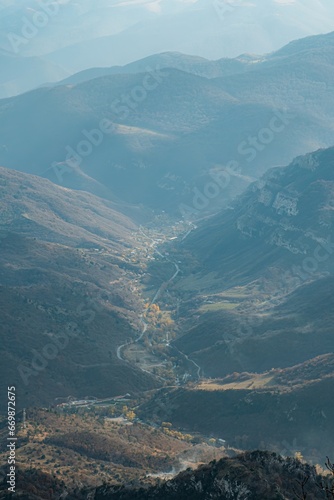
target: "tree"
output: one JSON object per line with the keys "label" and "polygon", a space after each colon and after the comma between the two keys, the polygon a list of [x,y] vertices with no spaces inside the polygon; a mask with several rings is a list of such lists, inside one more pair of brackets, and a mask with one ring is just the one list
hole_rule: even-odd
{"label": "tree", "polygon": [[297,451],[295,454],[295,459],[296,459],[301,462],[304,462],[304,458],[301,452]]}
{"label": "tree", "polygon": [[330,461],[329,457],[327,457],[326,464],[325,464],[327,469],[330,473],[332,477],[328,480],[324,480],[319,483],[318,486],[323,492],[325,492],[327,500],[328,499],[334,499],[334,464]]}
{"label": "tree", "polygon": [[125,416],[128,420],[133,421],[135,419],[136,415],[134,411],[130,410],[126,412]]}
{"label": "tree", "polygon": [[294,489],[294,492],[298,499],[301,500],[306,500],[308,496],[307,492],[305,490],[306,485],[308,482],[310,478],[310,476],[306,476],[302,479],[297,481],[298,485],[299,484],[301,491],[300,493],[298,492]]}

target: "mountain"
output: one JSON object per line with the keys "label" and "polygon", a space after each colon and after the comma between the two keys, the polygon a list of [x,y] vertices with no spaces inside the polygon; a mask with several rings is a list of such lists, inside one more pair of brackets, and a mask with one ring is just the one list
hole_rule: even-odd
{"label": "mountain", "polygon": [[[169,194],[161,187],[158,197],[155,193],[156,185],[169,170],[170,160],[167,156],[169,146],[177,141],[177,137],[194,127],[194,122],[207,121],[206,114],[217,114],[216,106],[223,107],[230,106],[232,99],[205,79],[171,69],[168,80],[165,74],[156,73],[158,91],[148,93],[143,114],[140,109],[127,119],[122,119],[123,109],[112,107],[116,97],[124,93],[131,93],[132,89],[142,84],[145,74],[117,75],[87,82],[73,88],[65,86],[54,89],[41,89],[7,101],[2,101],[1,111],[3,128],[2,161],[8,167],[19,168],[24,163],[28,172],[48,175],[51,179],[59,182],[53,164],[64,162],[71,154],[78,164],[76,169],[67,168],[62,180],[70,187],[81,187],[76,178],[77,172],[98,182],[123,199],[142,204],[147,198],[147,206],[161,195],[164,199]],[[86,140],[87,132],[92,141],[90,155],[84,150],[81,160],[76,154],[78,144],[80,152],[82,140]],[[104,133],[98,130],[102,120],[109,120],[108,130]],[[197,109],[192,109],[192,103],[197,95],[201,102]],[[153,167],[157,161],[164,163],[164,169]],[[17,116],[27,116],[27,121],[18,123]],[[51,138],[48,130],[51,119],[54,134]],[[21,149],[16,149],[15,143],[20,136]],[[176,88],[182,88],[181,95],[175,98]],[[102,191],[96,192],[93,186],[94,193],[106,196]],[[36,110],[36,102],[44,104]],[[33,153],[35,147],[40,154]],[[31,118],[35,124],[32,128]],[[159,78],[162,82],[159,88]],[[168,106],[173,101],[173,107]]]}
{"label": "mountain", "polygon": [[209,3],[204,0],[187,1],[169,0],[126,2],[101,0],[98,4],[92,0],[52,2],[46,0],[42,4],[37,0],[3,1],[0,10],[0,51],[16,57],[15,72],[8,61],[2,65],[4,77],[0,84],[0,97],[9,97],[42,85],[46,82],[56,82],[74,73],[99,66],[104,67],[123,65],[152,55],[152,39],[155,52],[177,51],[211,59],[219,59],[223,57],[236,57],[246,52],[256,54],[271,53],[292,40],[311,35],[316,35],[333,30],[334,9],[331,0],[308,0],[304,2],[280,2],[276,0],[259,0],[255,3],[245,3],[238,0],[215,0]]}
{"label": "mountain", "polygon": [[[328,32],[334,18],[333,0],[259,0],[250,3],[237,0],[117,0],[4,0],[0,8],[0,163],[0,252],[1,378],[6,393],[0,399],[0,443],[5,451],[0,453],[0,498],[18,497],[29,500],[159,498],[316,499],[334,497],[333,431],[334,349],[333,329],[334,311],[333,217],[334,209],[333,84],[334,32]],[[15,467],[8,468],[15,453]]]}
{"label": "mountain", "polygon": [[[333,33],[299,42],[294,50],[288,49],[286,55],[272,55],[256,62],[243,63],[242,73],[216,78],[208,78],[172,68],[151,67],[144,73],[127,73],[104,76],[80,83],[36,90],[18,97],[0,101],[1,132],[0,161],[5,167],[20,169],[24,165],[27,172],[42,175],[67,187],[89,190],[97,195],[139,204],[171,212],[176,216],[199,217],[220,209],[271,166],[288,164],[295,156],[315,149],[332,145],[333,93],[330,84],[332,72]],[[179,61],[181,66],[191,69],[198,63],[168,54],[160,57],[166,61]],[[57,173],[57,164],[62,164],[62,174]],[[139,62],[138,70],[147,65]]]}
{"label": "mountain", "polygon": [[141,9],[133,8],[125,13],[123,8],[101,0],[98,5],[90,0],[78,2],[66,1],[53,3],[49,1],[41,2],[34,0],[14,0],[7,5],[3,1],[0,10],[0,62],[2,70],[0,80],[0,98],[10,97],[33,89],[49,81],[60,81],[74,72],[63,63],[57,64],[52,61],[48,54],[52,52],[79,42],[93,40],[94,38],[117,33],[137,22],[141,17]]}
{"label": "mountain", "polygon": [[245,54],[233,59],[225,58],[216,61],[212,61],[202,57],[185,55],[179,52],[166,52],[146,57],[123,66],[113,66],[109,68],[102,67],[98,68],[91,68],[75,74],[57,83],[57,85],[77,84],[104,76],[115,74],[142,73],[146,71],[148,67],[171,68],[207,78],[221,77],[241,73],[250,68],[254,59],[258,62],[259,56],[253,56],[249,54]]}
{"label": "mountain", "polygon": [[[254,4],[246,4],[237,0],[229,2],[219,1],[209,3],[204,0],[192,2],[170,2],[165,0],[154,5],[148,2],[142,2],[141,20],[116,33],[86,41],[58,50],[48,55],[50,61],[60,64],[71,73],[98,66],[122,65],[152,54],[152,38],[154,42],[155,52],[178,51],[211,59],[217,59],[223,57],[236,57],[245,52],[254,53],[268,53],[276,50],[292,40],[310,35],[316,35],[333,29],[333,5],[328,1],[318,1],[316,6],[309,0],[302,5],[298,2],[283,3],[272,0],[259,0]],[[123,9],[131,17],[133,6],[125,4]]]}
{"label": "mountain", "polygon": [[333,351],[333,341],[330,327],[332,314],[330,306],[334,290],[332,253],[333,209],[333,173],[334,149],[330,148],[297,158],[288,166],[271,169],[232,204],[229,209],[202,221],[179,246],[178,260],[187,258],[192,264],[184,268],[184,273],[176,285],[174,294],[182,298],[182,336],[176,340],[175,346],[196,361],[207,376],[221,376],[236,371],[261,371],[276,367],[287,367]]}
{"label": "mountain", "polygon": [[1,268],[0,305],[3,319],[1,324],[2,354],[1,377],[10,386],[14,384],[22,388],[19,406],[48,405],[57,397],[72,395],[79,397],[88,394],[100,397],[120,394],[126,391],[135,391],[156,387],[156,381],[152,376],[120,360],[116,354],[117,347],[132,337],[136,338],[141,329],[140,314],[144,305],[131,286],[141,271],[140,261],[136,265],[131,253],[138,245],[133,237],[139,229],[130,218],[117,211],[115,204],[83,192],[74,192],[54,185],[48,180],[2,168],[0,189],[1,203],[0,219],[1,251],[0,264]]}
{"label": "mountain", "polygon": [[[287,167],[279,167],[271,169],[257,182],[252,184],[245,193],[241,195],[229,209],[207,219],[194,231],[189,236],[185,243],[188,248],[192,248],[201,262],[209,269],[218,272],[218,276],[224,276],[225,282],[236,283],[257,278],[265,273],[269,267],[282,266],[288,271],[293,265],[302,264],[306,271],[309,263],[307,259],[316,257],[320,251],[319,246],[326,246],[326,242],[330,240],[333,227],[333,216],[332,212],[334,179],[333,175],[334,147],[298,157]],[[323,270],[333,272],[333,263],[330,257],[332,251],[328,246],[327,253],[328,259],[319,255],[319,265],[310,273],[319,273]]]}

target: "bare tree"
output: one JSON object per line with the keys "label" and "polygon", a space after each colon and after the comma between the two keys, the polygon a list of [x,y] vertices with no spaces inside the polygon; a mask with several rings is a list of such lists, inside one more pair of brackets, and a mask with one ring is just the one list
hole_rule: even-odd
{"label": "bare tree", "polygon": [[305,490],[306,485],[308,482],[310,478],[310,476],[304,476],[303,479],[299,480],[297,480],[297,482],[300,487],[300,490],[302,491],[296,491],[296,489],[294,487],[293,489],[296,496],[298,500],[307,500],[308,495],[306,491]]}
{"label": "bare tree", "polygon": [[327,458],[326,463],[326,467],[331,474],[332,477],[330,479],[322,480],[317,486],[326,494],[326,498],[330,500],[334,500],[334,464],[330,461],[329,457],[325,457]]}

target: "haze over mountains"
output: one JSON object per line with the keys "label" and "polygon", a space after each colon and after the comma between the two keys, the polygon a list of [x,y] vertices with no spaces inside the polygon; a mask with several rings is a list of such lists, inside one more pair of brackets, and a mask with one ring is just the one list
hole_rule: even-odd
{"label": "haze over mountains", "polygon": [[[333,455],[334,321],[334,133],[334,4],[328,0],[257,0],[250,2],[235,0],[131,0],[127,1],[5,0],[0,8],[0,240],[1,380],[17,389],[16,430],[18,496],[31,500],[74,498],[214,498],[248,500],[263,498],[334,498],[334,465],[327,460],[328,477],[318,476],[312,467],[302,463],[322,464]],[[7,397],[0,398],[0,443],[7,442]],[[6,466],[0,468],[0,498],[8,490]],[[220,460],[190,471],[214,458]]]}
{"label": "haze over mountains", "polygon": [[[0,102],[1,133],[0,162],[5,166],[44,176],[67,187],[85,189],[97,195],[167,210],[184,216],[184,205],[195,215],[217,210],[270,167],[286,164],[299,154],[332,145],[332,124],[334,88],[330,84],[333,72],[334,37],[331,33],[294,42],[278,52],[257,61],[243,59],[213,63],[173,54],[156,56],[130,67],[130,71],[148,71],[101,76],[78,84],[40,89]],[[232,166],[228,174],[233,180],[220,191],[224,194],[203,202],[203,191],[211,180],[225,185],[226,167]],[[158,69],[160,62],[169,68]]]}
{"label": "haze over mountains", "polygon": [[[144,0],[140,2],[102,1],[97,3],[92,0],[78,2],[66,0],[38,2],[34,0],[22,1],[2,1],[0,13],[0,38],[2,77],[0,84],[0,97],[8,97],[49,82],[60,80],[78,71],[97,66],[109,67],[113,65],[123,65],[152,54],[152,39],[155,52],[176,51],[212,59],[224,57],[235,57],[246,52],[258,54],[270,53],[292,40],[310,35],[330,32],[334,26],[334,8],[331,0],[316,0],[282,2],[275,0],[257,0],[253,2],[243,2],[239,0],[195,0],[191,2],[179,0]],[[34,78],[27,67],[27,63],[34,64]]]}

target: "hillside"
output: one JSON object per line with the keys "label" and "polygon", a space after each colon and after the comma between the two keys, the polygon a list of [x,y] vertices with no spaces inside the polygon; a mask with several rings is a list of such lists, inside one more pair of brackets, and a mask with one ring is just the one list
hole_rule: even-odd
{"label": "hillside", "polygon": [[332,323],[333,281],[332,239],[333,221],[333,171],[334,149],[327,149],[295,159],[289,167],[272,169],[259,181],[255,183],[226,210],[202,221],[173,250],[174,259],[182,261],[182,273],[173,289],[175,300],[180,300],[179,337],[172,345],[189,356],[199,365],[204,375],[218,377],[237,371],[262,371],[277,367],[284,368],[333,351]]}
{"label": "hillside", "polygon": [[141,327],[139,316],[143,307],[142,300],[132,286],[141,271],[140,260],[135,264],[131,253],[135,244],[133,237],[137,229],[136,224],[116,210],[115,204],[82,192],[73,192],[40,178],[1,168],[1,258],[1,281],[0,292],[2,352],[1,377],[10,385],[16,384],[21,388],[20,407],[52,403],[56,397],[72,395],[83,396],[88,393],[97,396],[117,395],[125,391],[137,391],[156,386],[155,380],[149,375],[119,360],[116,355],[116,347],[130,338],[136,338]]}
{"label": "hillside", "polygon": [[120,210],[128,214],[135,213],[135,207],[121,205],[95,197],[88,193],[71,190],[57,186],[45,179],[0,167],[0,195],[2,202],[0,223],[2,230],[19,231],[27,236],[32,236],[31,230],[35,231],[34,236],[44,241],[51,241],[56,240],[60,243],[66,243],[70,246],[75,246],[79,244],[92,246],[103,241],[104,245],[119,251],[130,244],[132,240],[132,232],[136,230],[136,225],[128,216],[121,214]]}
{"label": "hillside", "polygon": [[190,433],[197,431],[225,441],[227,445],[237,448],[271,450],[286,456],[292,456],[299,451],[309,461],[315,464],[323,463],[333,447],[331,424],[333,417],[333,407],[330,395],[334,385],[333,355],[316,358],[288,369],[275,369],[262,373],[236,372],[222,379],[204,379],[190,387],[159,390],[151,399],[140,407],[139,415],[158,423],[168,420],[176,427]]}
{"label": "hillside", "polygon": [[[19,487],[20,492],[40,494],[42,498],[55,498],[51,495],[43,496],[44,483],[53,483],[54,495],[58,489],[56,485],[63,484],[62,492],[75,493],[79,499],[79,489],[97,487],[103,484],[117,485],[132,484],[153,484],[165,476],[172,476],[186,467],[194,468],[213,459],[217,459],[233,454],[233,450],[227,451],[222,447],[215,447],[204,442],[192,443],[187,436],[179,433],[177,438],[166,434],[162,429],[151,427],[141,422],[116,418],[125,402],[117,404],[117,399],[93,407],[69,405],[65,411],[59,406],[49,410],[31,409],[27,411],[25,428],[20,424],[17,447],[18,451]],[[6,429],[1,429],[0,440],[3,445],[6,441]],[[43,483],[36,482],[36,477],[45,475],[46,479]],[[3,469],[0,469],[1,482]],[[5,459],[4,452],[0,459]]]}
{"label": "hillside", "polygon": [[[262,178],[237,199],[230,209],[204,221],[197,229],[191,233],[184,244],[186,248],[192,248],[194,253],[207,270],[214,270],[218,277],[224,275],[224,282],[230,284],[241,284],[246,280],[250,281],[265,275],[269,268],[282,267],[286,272],[296,265],[303,265],[305,259],[313,257],[314,252],[320,252],[318,246],[330,240],[333,226],[333,178],[334,149],[330,148],[297,158],[287,167],[272,169]],[[319,255],[318,267],[308,274],[320,275],[325,271],[332,271],[331,249],[327,246],[327,258]]]}
{"label": "hillside", "polygon": [[[277,66],[282,70],[282,76],[276,71],[275,77],[285,79],[288,66],[294,65],[294,69],[302,68],[307,59],[310,63],[326,66],[330,61],[333,33],[308,37],[295,40],[276,51],[261,55],[247,52],[234,58],[223,57],[214,61],[203,57],[187,55],[179,52],[170,52],[158,53],[130,63],[123,66],[113,66],[109,68],[104,67],[88,69],[70,76],[62,81],[56,83],[56,85],[77,84],[104,76],[115,74],[144,73],[148,67],[172,68],[199,76],[219,79],[224,83],[227,77],[226,85],[230,86],[230,91],[239,91],[233,86],[247,78],[253,79],[253,70],[257,75],[260,71],[263,77],[269,78],[270,72]],[[295,76],[301,80],[299,71],[295,71]],[[243,77],[239,79],[239,75],[247,73]],[[255,91],[251,87],[250,92]],[[244,86],[243,93],[246,90]]]}
{"label": "hillside", "polygon": [[[68,405],[64,410],[60,406],[47,410],[31,409],[27,411],[25,427],[20,423],[18,430],[17,457],[18,496],[30,500],[62,498],[64,492],[69,500],[91,498],[97,499],[158,498],[208,498],[229,498],[228,493],[237,492],[245,494],[244,499],[273,498],[292,498],[302,492],[301,483],[305,477],[309,477],[305,490],[308,498],[325,499],[318,485],[331,482],[318,474],[322,470],[290,457],[305,450],[298,437],[288,442],[289,433],[284,432],[284,439],[275,447],[289,459],[264,451],[247,452],[236,456],[234,449],[211,437],[209,445],[197,432],[195,438],[188,434],[178,432],[173,436],[168,434],[165,427],[153,427],[134,419],[114,418],[124,403],[115,399],[93,406]],[[4,471],[0,468],[0,498],[7,498]],[[6,442],[6,431],[1,421],[0,442]],[[248,392],[247,401],[252,399],[255,411],[259,399]],[[210,391],[197,388],[206,398],[206,403],[210,402]],[[250,415],[249,429],[255,428],[255,412]],[[218,432],[222,411],[213,406],[214,413],[218,413]],[[193,396],[183,393],[184,401],[190,403]],[[247,435],[243,435],[235,439],[245,444]],[[242,411],[237,423],[240,429],[243,417]],[[292,413],[296,419],[302,408]],[[229,435],[229,424],[225,422],[227,435]],[[185,409],[185,418],[189,418],[189,412]],[[239,411],[243,402],[240,398]],[[174,408],[178,400],[174,398]],[[131,406],[137,401],[130,401]],[[190,417],[189,426],[193,423]]]}
{"label": "hillside", "polygon": [[265,499],[302,498],[303,491],[301,485],[305,476],[310,478],[304,488],[304,498],[317,499],[327,498],[317,485],[322,481],[314,469],[295,460],[289,459],[285,460],[274,454],[257,452],[247,453],[231,459],[223,459],[201,467],[195,471],[185,471],[172,480],[155,487],[146,489],[114,488],[103,487],[97,490],[94,498],[97,500],[140,499],[202,500],[209,498],[216,499],[226,499],[235,498],[251,500]]}
{"label": "hillside", "polygon": [[[334,283],[333,277],[320,279],[310,284],[302,286],[292,293],[285,289],[279,290],[280,294],[285,293],[285,297],[273,295],[269,292],[250,287],[248,298],[244,298],[233,291],[209,296],[212,300],[204,299],[204,305],[199,309],[187,308],[188,317],[181,323],[183,334],[172,344],[177,348],[189,356],[200,365],[202,376],[219,377],[235,372],[244,371],[260,372],[274,368],[284,368],[306,361],[312,357],[334,352],[332,328],[333,316],[332,312]],[[203,303],[203,295],[198,300]],[[214,302],[206,305],[205,301]]]}
{"label": "hillside", "polygon": [[207,78],[221,77],[241,73],[250,69],[253,60],[258,60],[258,56],[253,56],[249,54],[242,55],[236,58],[225,58],[214,61],[201,57],[188,55],[177,52],[167,52],[149,56],[137,61],[121,66],[113,66],[109,68],[91,68],[75,74],[55,84],[60,85],[77,84],[104,76],[115,74],[144,73],[148,67],[171,68]]}

